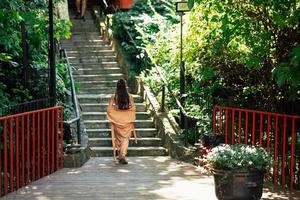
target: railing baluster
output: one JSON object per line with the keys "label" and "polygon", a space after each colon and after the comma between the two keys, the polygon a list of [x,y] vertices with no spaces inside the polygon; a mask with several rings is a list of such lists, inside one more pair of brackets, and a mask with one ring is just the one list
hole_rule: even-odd
{"label": "railing baluster", "polygon": [[47,124],[47,175],[50,174],[50,110],[47,110],[47,122],[46,120]]}
{"label": "railing baluster", "polygon": [[274,170],[273,175],[273,180],[274,184],[277,184],[277,167],[278,151],[277,153],[278,149],[277,151],[278,147],[278,115],[276,115],[275,118],[275,138],[274,153],[274,163],[273,170],[274,168],[273,172]]}
{"label": "railing baluster", "polygon": [[242,143],[241,142],[241,112],[239,109],[238,123],[238,144]]}
{"label": "railing baluster", "polygon": [[267,150],[269,153],[270,149],[270,139],[271,141],[270,137],[271,125],[272,121],[271,123],[271,117],[270,113],[268,113],[267,124]]}
{"label": "railing baluster", "polygon": [[[291,141],[291,153],[290,170],[290,188],[293,189],[294,181],[294,161],[295,145],[295,118],[292,118],[292,129],[291,138],[292,136]],[[300,182],[299,179],[298,181]]]}
{"label": "railing baluster", "polygon": [[39,180],[40,176],[40,112],[38,112],[37,117],[38,117],[37,124],[37,177]]}
{"label": "railing baluster", "polygon": [[213,136],[215,134],[216,130],[216,118],[215,120],[216,114],[216,107],[214,104],[213,106],[212,121],[212,130]]}
{"label": "railing baluster", "polygon": [[225,109],[225,143],[228,144],[228,109]]}
{"label": "railing baluster", "polygon": [[[16,117],[15,120],[16,125],[15,126],[16,130],[15,128],[16,132],[16,152],[15,150],[16,154],[15,156],[16,162],[16,188],[18,191],[19,187],[19,169],[20,171],[19,164],[19,121],[20,117]],[[1,197],[1,193],[0,195]]]}
{"label": "railing baluster", "polygon": [[223,110],[222,112],[222,107],[219,107],[219,135],[223,134],[222,133],[222,117],[223,115],[222,114]]}
{"label": "railing baluster", "polygon": [[13,135],[13,118],[10,118],[10,127],[9,136],[10,134],[9,139],[9,144],[10,160],[10,192],[13,192],[14,190],[14,169],[13,150],[14,152],[13,143],[14,138]]}
{"label": "railing baluster", "polygon": [[283,142],[282,146],[283,144],[282,148],[283,148],[282,154],[281,169],[282,181],[282,185],[285,185],[285,169],[286,153],[286,127],[287,119],[288,118],[284,117],[283,122]]}
{"label": "railing baluster", "polygon": [[56,163],[56,169],[54,170],[58,170],[59,168],[59,161],[58,157],[59,147],[59,140],[58,136],[59,132],[58,133],[59,129],[59,114],[58,110],[55,110],[56,117],[55,124],[55,138],[56,136],[55,142],[56,148],[55,152],[56,156],[55,154],[56,161],[55,159]]}
{"label": "railing baluster", "polygon": [[231,133],[232,137],[231,135],[232,139],[231,137],[232,141],[231,139],[231,144],[234,144],[235,137],[234,139],[235,135],[234,130],[235,132],[234,127],[234,122],[235,116],[235,112],[232,108],[232,122],[231,127],[232,125],[232,131],[231,129],[232,135]]}
{"label": "railing baluster", "polygon": [[32,146],[31,144],[32,148],[32,181],[36,180],[35,179],[35,144],[36,146],[35,137],[35,113],[32,113]]}
{"label": "railing baluster", "polygon": [[252,112],[252,144],[254,147],[255,143],[255,138],[256,140],[255,135],[255,112]]}
{"label": "railing baluster", "polygon": [[21,186],[23,187],[25,184],[25,124],[24,115],[22,115],[22,136],[21,134],[22,140],[21,138],[22,142],[21,140],[22,146],[22,166],[21,164],[22,170],[22,175]]}
{"label": "railing baluster", "polygon": [[29,184],[30,180],[30,114],[27,114],[27,124],[26,122],[27,126],[27,161],[26,165],[27,163],[26,167],[27,169],[26,184]]}
{"label": "railing baluster", "polygon": [[246,117],[245,122],[245,138],[244,141],[245,139],[244,143],[247,144],[248,144],[248,111],[245,112]]}
{"label": "railing baluster", "polygon": [[7,157],[7,121],[5,118],[4,123],[4,136],[3,134],[4,141],[3,150],[4,154],[3,158],[4,156],[4,194],[7,194],[8,192],[8,179],[7,181],[8,177],[7,170],[8,165],[7,162],[8,162]]}
{"label": "railing baluster", "polygon": [[260,127],[259,131],[260,129],[259,140],[259,146],[261,147],[262,146],[263,134],[263,115],[264,114],[260,113]]}
{"label": "railing baluster", "polygon": [[45,133],[46,135],[45,131],[46,127],[45,126],[45,111],[43,111],[42,114],[42,177],[46,176],[45,175]]}
{"label": "railing baluster", "polygon": [[55,123],[54,119],[55,113],[54,115],[54,110],[51,110],[51,119],[52,117],[51,124],[51,134],[52,138],[51,140],[52,148],[51,155],[52,159],[51,172],[54,172],[55,162],[54,155],[55,157],[55,144],[54,146],[55,140]]}

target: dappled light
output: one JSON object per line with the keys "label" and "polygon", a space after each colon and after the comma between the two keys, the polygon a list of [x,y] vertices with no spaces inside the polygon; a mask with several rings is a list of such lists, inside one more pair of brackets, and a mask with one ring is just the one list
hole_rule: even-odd
{"label": "dappled light", "polygon": [[[206,200],[215,200],[214,183],[212,176],[203,174],[198,168],[190,164],[173,160],[169,157],[128,157],[129,165],[124,165],[116,164],[111,157],[95,158],[91,158],[83,167],[76,169],[63,169],[53,174],[31,184],[23,188],[18,191],[7,195],[7,199],[45,199],[49,200],[77,198],[80,199],[138,199],[142,197],[145,199],[164,199],[197,200],[201,199]],[[266,184],[262,199],[264,200],[275,199],[273,200],[295,199],[299,194],[295,192],[285,191],[276,187],[272,188],[272,184]],[[128,198],[123,198],[125,193]]]}

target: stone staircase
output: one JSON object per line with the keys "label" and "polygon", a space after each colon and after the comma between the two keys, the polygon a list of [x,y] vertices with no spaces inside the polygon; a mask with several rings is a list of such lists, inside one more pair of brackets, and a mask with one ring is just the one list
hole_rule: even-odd
{"label": "stone staircase", "polygon": [[[108,105],[108,100],[112,94],[114,94],[117,81],[124,76],[120,67],[117,62],[116,56],[110,45],[102,39],[89,12],[87,12],[86,21],[72,19],[72,39],[62,41],[62,47],[67,49],[69,61],[75,68],[73,74],[75,81],[80,84],[79,88],[78,97],[82,109],[82,113],[89,140],[89,145],[92,150],[92,156],[112,156],[111,138],[110,131],[110,124],[106,118],[106,109]],[[138,144],[133,144],[133,137],[130,141],[128,152],[128,156],[161,156],[167,154],[166,149],[161,146],[161,139],[156,137],[157,131],[154,127],[152,120],[147,112],[142,97],[133,94],[136,107],[136,114],[137,118],[135,124],[138,137]],[[74,16],[71,12],[71,17]]]}

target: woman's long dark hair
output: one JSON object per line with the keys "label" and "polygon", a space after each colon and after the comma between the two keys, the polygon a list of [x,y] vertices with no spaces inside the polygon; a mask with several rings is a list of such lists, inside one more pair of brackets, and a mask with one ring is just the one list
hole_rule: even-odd
{"label": "woman's long dark hair", "polygon": [[129,94],[127,90],[127,86],[125,81],[124,79],[120,79],[117,83],[117,86],[115,94],[115,99],[114,99],[116,104],[117,104],[118,109],[124,110],[129,109],[130,105],[129,104]]}

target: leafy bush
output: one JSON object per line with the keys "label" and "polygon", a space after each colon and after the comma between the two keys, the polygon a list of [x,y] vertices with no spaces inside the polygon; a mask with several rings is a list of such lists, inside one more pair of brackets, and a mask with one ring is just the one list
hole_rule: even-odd
{"label": "leafy bush", "polygon": [[251,170],[266,171],[271,165],[271,160],[269,155],[265,149],[259,147],[249,146],[241,144],[230,145],[226,144],[227,145],[222,145],[215,147],[209,152],[207,156],[208,166],[210,169],[231,170]]}
{"label": "leafy bush", "polygon": [[[0,38],[0,77],[1,81],[0,86],[0,107],[10,104],[16,104],[30,100],[35,99],[43,98],[48,96],[48,13],[48,0],[37,1],[4,0],[0,2],[0,27],[1,31]],[[28,37],[27,41],[29,46],[28,51],[29,56],[28,61],[29,65],[27,70],[28,78],[27,80],[24,79],[23,52],[22,48],[21,25],[24,21]],[[70,30],[70,22],[55,18],[55,38],[59,40],[62,37],[69,37],[71,33]],[[62,93],[62,87],[58,87],[58,94]],[[62,75],[59,70],[57,76],[59,77]],[[47,88],[42,90],[41,88]],[[63,100],[61,97],[59,100]]]}

